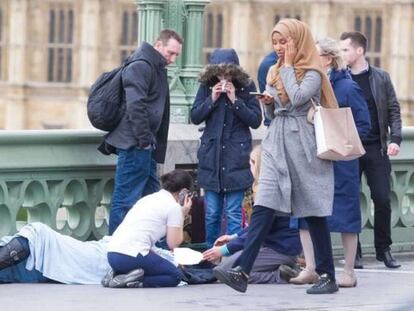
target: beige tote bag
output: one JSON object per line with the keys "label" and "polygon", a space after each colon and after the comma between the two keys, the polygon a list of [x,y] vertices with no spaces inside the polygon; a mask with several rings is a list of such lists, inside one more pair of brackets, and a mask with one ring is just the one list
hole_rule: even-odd
{"label": "beige tote bag", "polygon": [[359,158],[366,153],[363,147],[357,131],[351,109],[350,107],[338,108],[325,108],[320,105],[316,105],[312,99],[313,106],[308,115],[308,120],[314,124],[317,148],[317,157],[322,159],[336,161],[347,161]]}

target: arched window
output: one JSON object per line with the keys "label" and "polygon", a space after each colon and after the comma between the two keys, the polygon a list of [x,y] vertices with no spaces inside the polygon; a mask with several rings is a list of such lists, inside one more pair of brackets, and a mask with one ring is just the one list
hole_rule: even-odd
{"label": "arched window", "polygon": [[203,50],[204,62],[207,63],[212,51],[217,48],[223,47],[224,20],[224,16],[222,12],[221,12],[219,8],[207,8],[207,11],[205,15],[204,26],[204,46]]}
{"label": "arched window", "polygon": [[138,13],[135,5],[129,7],[125,7],[122,11],[121,18],[121,23],[120,46],[120,59],[121,63],[132,53],[134,52],[137,47],[138,39]]}
{"label": "arched window", "polygon": [[381,65],[382,26],[382,19],[381,12],[369,11],[364,11],[360,12],[356,12],[354,19],[354,30],[362,32],[366,36],[368,43],[366,54],[367,58],[371,65],[377,66]]}
{"label": "arched window", "polygon": [[5,61],[4,58],[4,33],[3,35],[4,27],[3,10],[4,9],[0,8],[0,80],[4,80],[5,78],[5,73],[4,75],[5,69],[3,65]]}
{"label": "arched window", "polygon": [[48,17],[49,17],[48,25],[49,29],[48,34],[48,50],[47,59],[48,63],[47,70],[47,80],[50,82],[72,82],[72,78],[74,38],[75,17],[73,9],[71,4],[59,3],[54,4],[50,4]]}
{"label": "arched window", "polygon": [[284,8],[279,8],[274,16],[274,24],[277,24],[281,19],[290,18],[294,18],[301,21],[302,17],[301,11],[300,13],[297,8],[290,8],[282,9]]}

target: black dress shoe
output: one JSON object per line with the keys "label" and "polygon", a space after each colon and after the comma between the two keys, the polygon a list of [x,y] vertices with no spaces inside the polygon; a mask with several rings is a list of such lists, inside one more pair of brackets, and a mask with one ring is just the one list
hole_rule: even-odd
{"label": "black dress shoe", "polygon": [[311,287],[305,292],[308,294],[330,294],[334,293],[338,291],[338,287],[334,279],[330,278],[327,274],[322,274],[324,275],[321,275],[319,280]]}
{"label": "black dress shoe", "polygon": [[389,268],[397,268],[401,267],[401,263],[400,265],[397,260],[393,258],[393,257],[390,250],[389,250],[382,253],[377,253],[376,258],[379,262],[380,261],[384,262],[385,266]]}
{"label": "black dress shoe", "polygon": [[214,275],[220,282],[225,284],[229,286],[235,290],[241,292],[246,292],[248,283],[248,275],[244,272],[242,270],[240,266],[235,267],[229,270],[224,270],[220,267],[216,267],[212,270]]}
{"label": "black dress shoe", "polygon": [[30,254],[22,245],[17,238],[13,238],[9,243],[0,248],[0,270],[1,270],[10,266],[15,265],[16,265],[26,259]]}
{"label": "black dress shoe", "polygon": [[354,265],[354,269],[363,269],[363,263],[362,256],[358,254],[355,257]]}

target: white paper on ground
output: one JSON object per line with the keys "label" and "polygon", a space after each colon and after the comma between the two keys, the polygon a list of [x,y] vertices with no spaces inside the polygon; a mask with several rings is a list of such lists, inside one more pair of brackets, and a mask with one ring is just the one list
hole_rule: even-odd
{"label": "white paper on ground", "polygon": [[174,258],[177,263],[183,265],[191,265],[200,263],[202,261],[203,257],[202,253],[193,250],[189,248],[175,248],[174,251]]}

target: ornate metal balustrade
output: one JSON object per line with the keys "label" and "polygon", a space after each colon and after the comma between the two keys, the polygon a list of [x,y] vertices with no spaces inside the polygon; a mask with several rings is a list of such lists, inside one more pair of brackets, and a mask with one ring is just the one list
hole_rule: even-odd
{"label": "ornate metal balustrade", "polygon": [[[58,130],[56,131],[34,131],[0,132],[0,236],[13,234],[26,222],[40,221],[47,224],[58,231],[81,240],[100,238],[107,232],[107,222],[112,192],[115,163],[115,157],[102,156],[96,149],[101,140],[102,133],[94,131]],[[404,139],[400,155],[392,160],[392,220],[394,247],[395,251],[414,250],[414,128],[404,128]],[[194,154],[186,154],[196,152],[198,142],[196,134],[185,142],[185,138],[170,140],[166,164],[169,169],[173,168],[172,163],[181,164],[192,164],[196,158]],[[373,209],[368,188],[364,179],[361,191],[361,202],[363,230],[361,240],[364,248],[368,251],[373,251]],[[339,236],[334,234],[333,241],[336,254],[342,251]],[[184,155],[180,153],[184,144],[189,148]]]}
{"label": "ornate metal balustrade", "polygon": [[4,132],[0,133],[0,236],[14,233],[26,222],[40,221],[63,233],[82,240],[95,237],[100,238],[107,232],[107,226],[105,220],[112,193],[115,158],[102,156],[96,149],[101,139],[102,133],[95,131],[71,131],[36,131]]}

